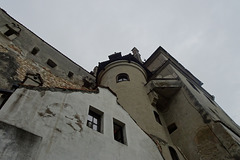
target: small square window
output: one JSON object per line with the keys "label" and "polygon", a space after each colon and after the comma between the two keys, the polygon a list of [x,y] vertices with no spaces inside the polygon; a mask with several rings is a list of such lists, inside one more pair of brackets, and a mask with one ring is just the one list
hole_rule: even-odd
{"label": "small square window", "polygon": [[125,124],[124,124],[121,122],[115,119],[113,119],[113,125],[114,139],[119,142],[125,144],[126,144],[126,139],[125,128]]}
{"label": "small square window", "polygon": [[74,73],[70,71],[68,73],[68,77],[71,78],[73,77]]}
{"label": "small square window", "polygon": [[31,52],[34,56],[35,55],[41,50],[37,47],[34,47]]}
{"label": "small square window", "polygon": [[103,113],[100,111],[90,106],[89,112],[88,114],[87,125],[88,127],[93,129],[94,130],[99,132],[103,132],[101,130],[102,123],[101,125],[102,121],[102,117]]}
{"label": "small square window", "polygon": [[51,67],[53,68],[57,66],[57,64],[53,61],[50,59],[48,59],[47,64]]}

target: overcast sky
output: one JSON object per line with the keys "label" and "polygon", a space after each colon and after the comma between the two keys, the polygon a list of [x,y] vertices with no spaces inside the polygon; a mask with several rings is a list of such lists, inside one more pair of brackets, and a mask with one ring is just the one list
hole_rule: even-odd
{"label": "overcast sky", "polygon": [[240,4],[240,0],[136,0],[49,0],[14,0],[0,0],[0,5],[5,11],[40,37],[87,70],[90,71],[100,62],[108,59],[108,55],[117,52],[122,52],[123,55],[130,53],[133,47],[137,47],[142,55],[142,59],[147,59],[160,45],[166,50],[199,79],[204,83],[203,87],[216,97],[216,102],[240,125],[240,97]]}

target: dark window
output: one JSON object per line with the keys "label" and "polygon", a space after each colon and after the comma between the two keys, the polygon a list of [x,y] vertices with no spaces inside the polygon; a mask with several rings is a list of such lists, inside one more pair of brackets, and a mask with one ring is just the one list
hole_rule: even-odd
{"label": "dark window", "polygon": [[34,56],[35,55],[39,52],[39,48],[38,47],[34,47],[31,52]]}
{"label": "dark window", "polygon": [[17,32],[12,29],[10,27],[9,30],[4,33],[4,35],[8,36],[8,37],[16,33]]}
{"label": "dark window", "polygon": [[51,67],[53,68],[57,66],[57,64],[50,59],[48,59],[47,64]]}
{"label": "dark window", "polygon": [[154,110],[154,115],[157,122],[162,125],[161,121],[160,120],[159,114],[155,111]]}
{"label": "dark window", "polygon": [[169,132],[169,134],[173,133],[177,128],[176,124],[174,123],[172,124],[167,127]]}
{"label": "dark window", "polygon": [[126,144],[126,140],[124,136],[125,136],[124,133],[124,129],[125,125],[119,121],[114,119],[113,121],[113,125],[114,139],[119,142],[125,144]]}
{"label": "dark window", "polygon": [[93,129],[94,130],[99,131],[97,132],[102,132],[101,129],[102,124],[101,126],[102,117],[103,113],[100,111],[90,106],[89,112],[88,115],[87,126]]}
{"label": "dark window", "polygon": [[169,146],[170,155],[171,153],[172,160],[179,160],[179,158],[174,148],[170,147]]}
{"label": "dark window", "polygon": [[0,110],[6,102],[13,92],[14,91],[1,90],[0,88]]}
{"label": "dark window", "polygon": [[4,31],[1,32],[7,37],[8,37],[8,39],[12,40],[16,38],[19,34],[21,30],[18,25],[17,25],[13,23],[11,24],[6,24],[4,28]]}
{"label": "dark window", "polygon": [[68,77],[71,78],[73,77],[74,73],[70,71],[68,73]]}
{"label": "dark window", "polygon": [[129,81],[129,76],[125,73],[120,73],[122,74],[118,74],[117,77],[117,82],[128,81]]}

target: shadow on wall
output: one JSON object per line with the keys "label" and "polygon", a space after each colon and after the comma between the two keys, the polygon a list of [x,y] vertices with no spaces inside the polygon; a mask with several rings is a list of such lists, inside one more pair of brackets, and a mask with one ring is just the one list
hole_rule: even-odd
{"label": "shadow on wall", "polygon": [[42,139],[43,138],[38,136],[21,129],[3,122],[0,122],[0,141],[1,139],[0,148],[0,159],[3,160],[34,160],[36,156]]}

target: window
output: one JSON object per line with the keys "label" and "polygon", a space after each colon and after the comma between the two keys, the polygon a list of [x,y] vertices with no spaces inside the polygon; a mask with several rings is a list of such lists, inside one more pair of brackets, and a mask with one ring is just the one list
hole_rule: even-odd
{"label": "window", "polygon": [[73,77],[74,73],[70,71],[68,73],[68,77],[71,78]]}
{"label": "window", "polygon": [[10,29],[4,33],[4,35],[9,36],[10,36],[16,33],[12,28],[8,28]]}
{"label": "window", "polygon": [[169,132],[169,134],[173,133],[177,128],[176,124],[174,123],[173,123],[167,127]]}
{"label": "window", "polygon": [[53,68],[57,66],[57,64],[53,61],[50,59],[48,59],[47,64],[51,67]]}
{"label": "window", "polygon": [[119,142],[125,144],[126,144],[125,128],[125,124],[124,124],[121,122],[115,119],[113,119],[113,125],[114,139]]}
{"label": "window", "polygon": [[154,110],[154,115],[157,122],[162,125],[161,121],[160,120],[159,114],[155,111]]}
{"label": "window", "polygon": [[1,109],[11,95],[13,91],[9,91],[0,89],[0,109]]}
{"label": "window", "polygon": [[21,30],[18,24],[10,23],[12,24],[7,24],[4,26],[0,28],[0,32],[2,32],[9,40],[13,40],[13,39],[17,38],[17,35],[18,37]]}
{"label": "window", "polygon": [[179,160],[179,158],[174,148],[170,147],[169,146],[170,155],[171,153],[172,160]]}
{"label": "window", "polygon": [[37,47],[34,47],[31,52],[34,56],[35,55],[41,50]]}
{"label": "window", "polygon": [[128,81],[129,81],[129,76],[125,73],[120,73],[122,74],[118,74],[117,77],[117,82]]}
{"label": "window", "polygon": [[100,111],[90,106],[89,112],[88,115],[87,125],[88,127],[93,129],[94,130],[100,132],[102,132],[101,128],[102,124],[101,125],[102,117],[103,113]]}

